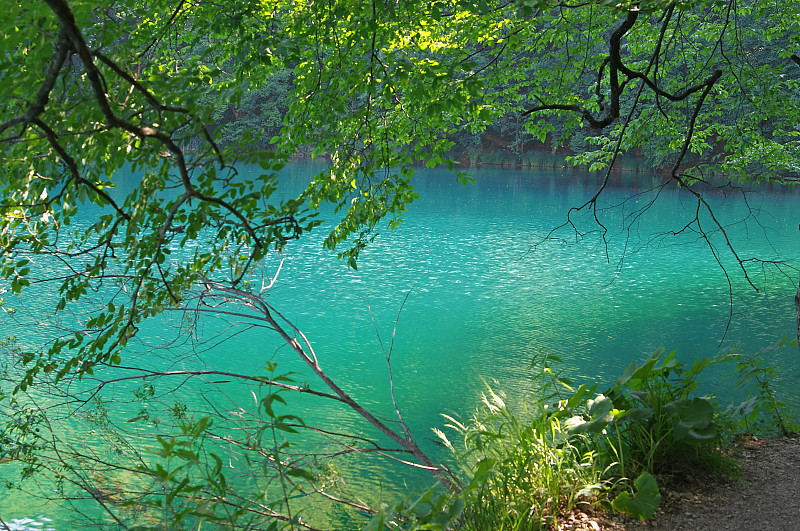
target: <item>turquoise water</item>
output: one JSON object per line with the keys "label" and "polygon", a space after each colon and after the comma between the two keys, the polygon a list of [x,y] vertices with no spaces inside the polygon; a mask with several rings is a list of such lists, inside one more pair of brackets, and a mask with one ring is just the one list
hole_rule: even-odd
{"label": "turquoise water", "polygon": [[[629,362],[664,345],[686,362],[734,347],[753,352],[795,333],[793,297],[796,292],[800,212],[800,193],[791,190],[763,189],[746,198],[732,189],[709,190],[707,197],[741,259],[784,261],[780,267],[749,261],[747,267],[758,293],[748,283],[706,212],[698,216],[708,240],[697,229],[697,201],[685,191],[667,187],[656,194],[657,177],[637,174],[614,178],[598,201],[597,217],[606,229],[605,235],[591,212],[570,212],[571,226],[564,226],[571,207],[580,206],[596,192],[600,178],[578,172],[480,169],[473,172],[477,182],[463,187],[445,171],[423,171],[414,180],[421,197],[395,231],[386,230],[361,256],[358,272],[349,269],[321,246],[323,232],[289,245],[281,272],[268,300],[310,338],[322,365],[336,382],[364,405],[391,418],[387,364],[378,337],[388,349],[396,322],[397,326],[391,358],[396,398],[406,420],[426,449],[437,453],[430,429],[443,426],[442,413],[470,414],[486,379],[518,400],[527,394],[528,365],[539,348],[562,354],[569,376],[603,383],[613,380]],[[202,322],[195,335],[171,344],[180,316],[169,316],[143,330],[142,343],[131,347],[126,364],[159,370],[203,367],[246,374],[261,374],[266,361],[277,361],[280,372],[297,371],[296,378],[318,388],[313,376],[272,333],[210,318]],[[375,499],[395,497],[409,485],[418,486],[428,481],[384,461],[371,459],[341,464]],[[251,388],[215,383],[220,377],[183,383],[177,394],[191,408],[208,409],[210,402],[223,412],[252,409]],[[0,495],[0,518],[7,520],[46,515],[57,530],[74,528],[72,517],[53,504],[33,502],[24,493],[2,491]],[[292,402],[306,422],[346,432],[372,434],[354,414],[301,396]],[[139,413],[143,402],[130,402],[124,385],[103,390],[111,414],[139,447],[153,447],[151,429],[127,422]],[[794,385],[800,373],[796,346],[768,354],[782,372],[776,384],[789,406],[800,411],[800,399]],[[311,174],[309,166],[297,165],[286,169],[283,194],[300,189]],[[704,383],[707,391],[733,399],[732,382],[713,372]],[[172,399],[161,394],[177,385],[176,380],[157,380],[152,406]],[[78,418],[70,420],[67,439],[79,440],[86,429]],[[4,327],[18,336],[20,325],[6,319]],[[34,315],[37,303],[26,301]],[[27,331],[29,341],[41,332]],[[333,509],[331,520],[343,517]],[[24,322],[24,311],[14,317]]]}

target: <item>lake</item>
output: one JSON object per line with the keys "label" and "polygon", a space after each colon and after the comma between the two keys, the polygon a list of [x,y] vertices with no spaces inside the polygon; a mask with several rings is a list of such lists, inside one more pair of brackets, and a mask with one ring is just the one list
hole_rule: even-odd
{"label": "lake", "polygon": [[[570,378],[608,384],[633,360],[664,346],[686,362],[736,347],[751,353],[797,333],[793,300],[797,287],[800,192],[775,186],[761,188],[745,196],[733,188],[706,189],[706,198],[759,291],[750,286],[708,214],[697,210],[697,200],[686,191],[670,187],[655,191],[662,178],[644,174],[614,176],[598,201],[597,222],[592,211],[568,211],[585,203],[600,186],[601,176],[569,170],[479,168],[471,171],[477,182],[462,187],[446,170],[420,170],[413,183],[421,196],[395,231],[385,230],[362,255],[356,272],[321,247],[324,229],[287,247],[281,272],[268,300],[310,338],[322,365],[336,382],[365,406],[392,418],[385,351],[393,341],[391,360],[396,399],[405,419],[426,449],[441,456],[430,429],[443,426],[442,412],[468,416],[487,381],[520,403],[529,393],[530,361],[542,349],[561,355]],[[143,329],[143,342],[130,348],[124,363],[159,370],[202,367],[245,374],[262,374],[267,361],[278,362],[278,372],[295,371],[295,380],[317,387],[313,374],[272,333],[210,318],[176,344],[169,323],[180,325],[180,316],[169,316]],[[408,487],[428,484],[429,479],[374,458],[340,466],[375,499],[393,500]],[[53,521],[29,528],[75,529],[76,521],[56,503],[33,501],[31,494],[4,490],[0,492],[0,518],[6,521],[45,517]],[[210,402],[226,412],[253,402],[249,388],[207,381],[185,383],[177,393],[189,408],[208,409]],[[359,434],[371,434],[354,414],[302,396],[291,402],[307,423]],[[148,401],[129,401],[122,386],[104,390],[106,407],[136,445],[152,447],[151,429],[130,422]],[[768,361],[781,369],[775,385],[791,409],[800,412],[800,397],[794,384],[800,376],[797,347],[768,352]],[[300,190],[317,167],[297,163],[284,169],[282,194]],[[708,374],[703,390],[728,401],[736,398],[733,381],[719,371]],[[162,394],[177,384],[173,380],[155,380],[151,408],[173,399]],[[19,336],[26,313],[4,320],[2,334]],[[88,428],[79,416],[69,421],[69,440],[79,439]],[[120,175],[120,191],[134,184],[135,176]],[[24,301],[32,317],[39,311],[36,302]],[[350,518],[331,509],[330,521]],[[23,335],[31,341],[38,333],[29,329]],[[781,262],[779,267],[755,259]]]}

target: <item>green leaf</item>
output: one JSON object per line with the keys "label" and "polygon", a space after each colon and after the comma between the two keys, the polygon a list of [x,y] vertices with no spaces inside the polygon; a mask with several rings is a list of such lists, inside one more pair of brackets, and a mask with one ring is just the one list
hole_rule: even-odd
{"label": "green leaf", "polygon": [[652,517],[656,508],[660,505],[661,497],[656,480],[650,473],[644,472],[634,481],[635,492],[632,496],[628,491],[622,493],[615,498],[612,503],[612,507],[618,511],[633,516],[642,520],[648,519]]}
{"label": "green leaf", "polygon": [[613,413],[616,421],[637,422],[648,419],[653,416],[655,410],[652,408],[634,408]]}
{"label": "green leaf", "polygon": [[614,407],[613,401],[601,393],[595,399],[587,401],[589,419],[585,420],[583,416],[573,416],[564,423],[564,427],[567,432],[571,434],[592,433],[601,433],[613,419],[612,411]]}
{"label": "green leaf", "polygon": [[570,410],[575,408],[582,403],[586,396],[593,392],[596,387],[595,385],[581,384],[570,397],[566,400],[565,407]]}
{"label": "green leaf", "polygon": [[385,506],[381,506],[376,514],[372,517],[364,528],[364,531],[384,531],[388,522],[390,522],[394,516],[394,511],[387,511]]}
{"label": "green leaf", "polygon": [[684,440],[693,444],[699,444],[713,440],[716,436],[716,431],[712,425],[714,409],[710,401],[706,399],[696,397],[691,399],[684,399],[672,402],[665,406],[665,412],[674,417],[673,424],[675,440]]}
{"label": "green leaf", "polygon": [[301,478],[311,482],[315,481],[315,476],[311,473],[301,468],[290,468],[286,473],[287,475],[292,477]]}

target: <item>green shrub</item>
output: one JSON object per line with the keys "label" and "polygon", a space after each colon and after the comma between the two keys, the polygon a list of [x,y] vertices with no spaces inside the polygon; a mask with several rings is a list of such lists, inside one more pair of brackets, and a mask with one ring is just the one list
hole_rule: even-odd
{"label": "green shrub", "polygon": [[735,352],[730,355],[735,362],[737,386],[750,398],[731,410],[741,418],[741,428],[748,432],[754,432],[772,435],[781,435],[786,436],[793,432],[800,430],[800,426],[791,419],[785,419],[782,411],[786,409],[786,404],[779,399],[772,383],[779,377],[778,368],[773,364],[767,363],[766,355],[772,351],[783,347],[796,345],[796,341],[789,342],[785,339],[779,343],[761,350],[755,354],[750,354]]}
{"label": "green shrub", "polygon": [[719,414],[713,396],[694,396],[700,374],[710,366],[730,360],[729,354],[698,359],[689,368],[676,360],[674,351],[664,356],[664,349],[659,349],[641,364],[632,363],[607,393],[615,408],[612,412],[613,432],[617,439],[608,438],[619,461],[619,475],[624,476],[638,475],[647,472],[658,475],[684,467],[711,471],[719,464],[720,450],[720,434],[714,418]]}

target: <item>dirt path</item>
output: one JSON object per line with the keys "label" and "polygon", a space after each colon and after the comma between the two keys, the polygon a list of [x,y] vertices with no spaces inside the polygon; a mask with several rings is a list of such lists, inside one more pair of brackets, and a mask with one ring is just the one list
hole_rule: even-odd
{"label": "dirt path", "polygon": [[768,439],[750,438],[743,441],[739,457],[742,477],[739,481],[730,481],[718,485],[700,486],[681,492],[664,492],[662,506],[652,520],[642,523],[630,520],[610,521],[584,516],[564,529],[595,531],[644,531],[654,530],[677,531],[794,531],[800,529],[800,436],[789,438]]}
{"label": "dirt path", "polygon": [[748,439],[743,442],[740,457],[742,480],[715,486],[705,493],[684,493],[666,507],[666,511],[657,515],[651,522],[630,524],[624,529],[657,529],[695,531],[717,531],[730,530],[753,531],[776,531],[800,529],[800,437],[773,439]]}

